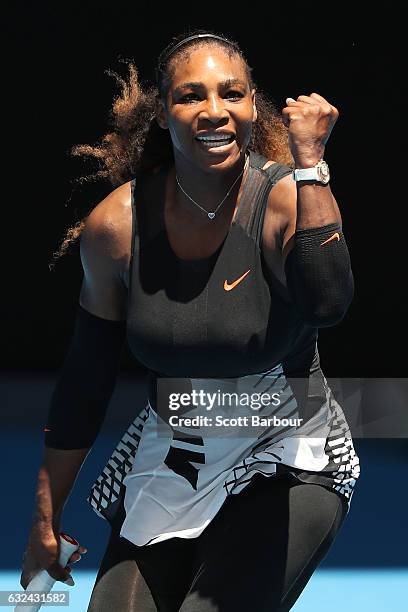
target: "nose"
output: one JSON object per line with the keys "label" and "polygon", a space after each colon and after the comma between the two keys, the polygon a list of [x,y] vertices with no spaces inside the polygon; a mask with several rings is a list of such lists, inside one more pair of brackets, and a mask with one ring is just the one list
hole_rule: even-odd
{"label": "nose", "polygon": [[206,118],[213,122],[217,122],[223,119],[228,119],[229,115],[227,110],[225,107],[224,100],[215,94],[210,96],[209,97],[206,105],[206,109],[207,110],[203,111],[202,118]]}

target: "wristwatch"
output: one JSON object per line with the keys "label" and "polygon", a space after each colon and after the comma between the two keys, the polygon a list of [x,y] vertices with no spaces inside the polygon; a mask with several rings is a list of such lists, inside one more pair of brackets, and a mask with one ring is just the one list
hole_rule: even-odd
{"label": "wristwatch", "polygon": [[325,185],[329,182],[330,178],[330,174],[328,164],[322,159],[313,167],[309,168],[295,169],[293,172],[293,177],[295,181],[310,181],[310,180],[319,182]]}

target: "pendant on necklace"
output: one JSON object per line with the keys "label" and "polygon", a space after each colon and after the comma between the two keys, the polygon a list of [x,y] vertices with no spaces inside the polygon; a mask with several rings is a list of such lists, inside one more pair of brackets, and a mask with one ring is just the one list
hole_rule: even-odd
{"label": "pendant on necklace", "polygon": [[212,219],[215,217],[215,213],[213,212],[209,212],[207,213],[209,218]]}

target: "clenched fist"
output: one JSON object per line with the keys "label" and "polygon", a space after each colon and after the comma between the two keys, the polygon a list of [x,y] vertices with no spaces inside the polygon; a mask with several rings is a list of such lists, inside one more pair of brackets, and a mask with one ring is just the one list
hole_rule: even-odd
{"label": "clenched fist", "polygon": [[309,96],[301,95],[295,101],[292,97],[285,100],[287,105],[282,112],[283,122],[288,129],[289,146],[296,165],[300,167],[312,167],[324,156],[325,145],[338,118],[339,111],[324,98],[315,92]]}

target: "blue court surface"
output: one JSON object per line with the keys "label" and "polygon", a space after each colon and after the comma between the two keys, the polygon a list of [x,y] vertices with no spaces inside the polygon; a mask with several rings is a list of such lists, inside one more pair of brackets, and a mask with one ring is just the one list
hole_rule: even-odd
{"label": "blue court surface", "polygon": [[[387,610],[391,612],[405,611],[408,591],[408,569],[378,570],[342,570],[319,570],[314,574],[292,610],[299,612],[344,612],[360,612],[364,611],[377,612],[383,612]],[[57,583],[53,590],[69,590],[70,606],[45,606],[43,610],[55,611],[60,610],[71,610],[77,612],[86,612],[88,603],[97,571],[84,571],[76,570],[74,565],[72,573],[76,586],[70,587]],[[0,590],[21,590],[19,583],[20,573],[3,571],[0,576]],[[5,606],[3,610],[12,610],[12,607]]]}
{"label": "blue court surface", "polygon": [[[408,460],[408,439],[356,439],[355,444],[361,463],[361,475],[352,500],[351,509],[333,545],[292,609],[298,612],[397,612],[407,610],[408,588],[408,527],[406,517],[408,502],[407,472]],[[0,505],[0,519],[2,526],[2,555],[0,559],[0,591],[20,590],[21,559],[26,545],[32,517],[37,476],[43,450],[42,424],[52,388],[52,377],[41,378],[36,374],[23,380],[19,372],[14,379],[9,375],[6,386],[6,409],[4,413],[5,426],[0,434],[3,456],[2,489],[13,502]],[[90,489],[135,413],[137,407],[144,406],[145,392],[143,384],[132,383],[118,385],[113,398],[110,413],[95,444],[81,469],[74,487],[64,509],[61,529],[76,538],[89,552],[71,570],[76,584],[72,587],[58,583],[53,590],[67,590],[70,595],[69,611],[85,612],[100,563],[104,554],[110,533],[109,524],[97,516],[86,501]],[[44,606],[44,610],[68,609],[66,606]],[[12,606],[0,606],[0,610],[13,610]]]}

